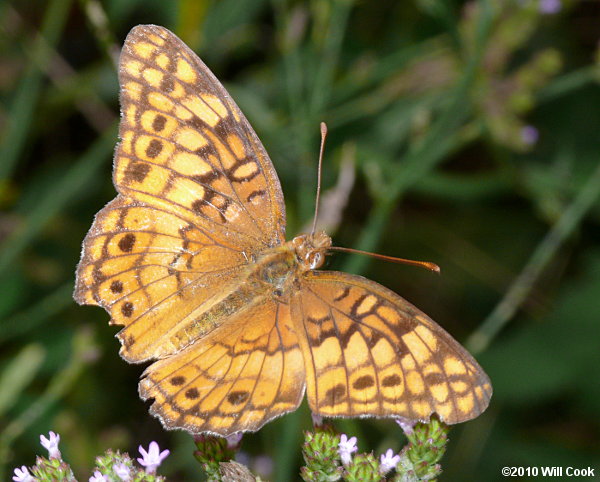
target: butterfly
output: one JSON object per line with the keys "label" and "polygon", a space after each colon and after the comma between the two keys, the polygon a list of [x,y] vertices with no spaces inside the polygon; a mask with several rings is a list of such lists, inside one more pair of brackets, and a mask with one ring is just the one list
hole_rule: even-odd
{"label": "butterfly", "polygon": [[175,34],[160,26],[140,25],[129,32],[121,54],[119,71],[121,108],[120,139],[115,151],[113,182],[119,194],[98,213],[84,241],[82,255],[77,271],[74,297],[79,304],[100,305],[110,313],[111,324],[123,326],[117,337],[121,343],[120,356],[130,363],[150,362],[139,383],[140,398],[153,400],[150,410],[166,428],[223,435],[260,429],[266,422],[298,408],[306,392],[311,412],[326,417],[402,417],[426,422],[434,412],[449,425],[477,417],[488,406],[492,391],[490,380],[471,355],[436,323],[397,294],[366,278],[341,272],[320,270],[332,239],[323,232],[300,235],[287,242],[285,238],[286,217],[283,195],[274,167],[253,129],[222,85],[199,58]]}

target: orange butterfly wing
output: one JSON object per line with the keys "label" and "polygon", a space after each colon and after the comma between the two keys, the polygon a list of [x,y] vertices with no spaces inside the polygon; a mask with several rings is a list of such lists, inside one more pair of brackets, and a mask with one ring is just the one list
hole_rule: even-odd
{"label": "orange butterfly wing", "polygon": [[111,315],[111,323],[125,326],[117,336],[122,343],[121,354],[129,362],[163,359],[149,366],[139,387],[143,398],[156,398],[151,410],[169,427],[184,427],[194,432],[212,431],[224,434],[239,430],[255,430],[268,420],[297,407],[304,393],[303,362],[295,336],[289,327],[289,308],[266,302],[239,311],[238,321],[218,308],[243,282],[258,255],[267,249],[282,244],[285,234],[285,213],[280,184],[268,156],[246,119],[216,78],[183,42],[163,27],[139,25],[128,34],[120,59],[120,76],[122,117],[114,163],[114,183],[120,195],[99,212],[85,240],[77,275],[75,298],[78,302],[103,306]]}
{"label": "orange butterfly wing", "polygon": [[378,416],[401,417],[426,421],[435,411],[445,423],[453,424],[474,418],[487,408],[492,392],[490,380],[471,355],[438,325],[423,313],[393,292],[374,282],[361,277],[340,272],[310,271],[302,278],[301,287],[292,300],[292,315],[305,358],[308,400],[312,411],[323,416]]}
{"label": "orange butterfly wing", "polygon": [[119,192],[135,199],[166,208],[195,223],[200,223],[220,238],[236,237],[236,244],[251,245],[255,243],[271,246],[285,242],[285,208],[282,191],[273,165],[258,138],[240,110],[220,83],[201,60],[174,34],[160,26],[144,25],[133,28],[127,37],[121,54],[119,73],[122,118],[119,135],[121,140],[115,155],[114,182]]}
{"label": "orange butterfly wing", "polygon": [[173,354],[192,341],[182,329],[236,287],[237,281],[250,259],[265,248],[281,244],[285,235],[285,210],[280,185],[270,160],[246,119],[213,74],[181,40],[164,28],[152,25],[135,27],[127,37],[120,59],[120,75],[122,118],[114,163],[114,183],[120,195],[99,213],[84,242],[82,258],[78,268],[75,297],[78,302],[103,306],[110,312],[113,324],[126,326],[118,335],[122,344],[121,355],[130,362],[138,362]]}
{"label": "orange butterfly wing", "polygon": [[166,428],[183,428],[193,433],[210,432],[225,435],[240,431],[257,430],[270,420],[297,408],[304,395],[305,378],[303,357],[291,321],[288,305],[272,302],[264,302],[256,305],[236,316],[232,316],[227,322],[191,348],[164,360],[155,363],[147,369],[140,384],[140,394],[143,399],[155,399],[150,411],[159,417]]}

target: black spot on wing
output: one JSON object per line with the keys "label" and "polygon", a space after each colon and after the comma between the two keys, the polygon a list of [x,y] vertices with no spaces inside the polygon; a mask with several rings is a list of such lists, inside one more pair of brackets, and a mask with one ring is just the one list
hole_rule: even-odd
{"label": "black spot on wing", "polygon": [[342,384],[338,384],[326,391],[325,395],[323,400],[322,400],[320,405],[325,406],[333,406],[338,404],[345,397],[346,393],[346,387]]}
{"label": "black spot on wing", "polygon": [[128,166],[126,170],[124,176],[125,183],[133,181],[138,182],[143,182],[146,177],[151,169],[151,165],[141,162],[131,162]]}
{"label": "black spot on wing", "polygon": [[352,387],[358,390],[362,390],[371,387],[375,385],[375,382],[372,376],[368,375],[364,375],[366,376],[362,376],[355,380]]}
{"label": "black spot on wing", "polygon": [[148,145],[146,149],[146,155],[150,158],[155,158],[159,155],[163,148],[163,146],[162,142],[156,139],[152,139]]}
{"label": "black spot on wing", "polygon": [[172,77],[168,75],[165,75],[161,81],[160,85],[160,89],[164,92],[168,94],[172,92],[174,89],[174,81]]}
{"label": "black spot on wing", "polygon": [[133,313],[134,309],[134,304],[130,302],[126,302],[122,304],[121,309],[121,313],[126,317],[131,317]]}
{"label": "black spot on wing", "polygon": [[392,374],[394,375],[389,375],[383,378],[382,381],[382,386],[387,387],[394,387],[402,384],[402,378],[396,374]]}
{"label": "black spot on wing", "polygon": [[245,402],[249,398],[250,394],[248,391],[232,391],[227,397],[228,402],[233,405],[239,405]]}
{"label": "black spot on wing", "polygon": [[159,114],[155,116],[155,117],[152,124],[152,129],[156,132],[161,132],[164,128],[166,124],[166,117],[160,114]]}
{"label": "black spot on wing", "polygon": [[170,379],[171,384],[174,386],[180,386],[184,384],[185,382],[185,377],[181,376],[175,376]]}
{"label": "black spot on wing", "polygon": [[111,291],[116,294],[121,293],[122,293],[123,289],[123,285],[121,281],[117,280],[116,280],[111,283],[110,288]]}
{"label": "black spot on wing", "polygon": [[128,233],[119,240],[118,245],[119,249],[124,252],[131,252],[133,249],[135,242],[136,238],[134,234]]}
{"label": "black spot on wing", "polygon": [[189,388],[185,393],[185,397],[189,399],[196,399],[199,397],[199,393],[197,389],[195,388]]}

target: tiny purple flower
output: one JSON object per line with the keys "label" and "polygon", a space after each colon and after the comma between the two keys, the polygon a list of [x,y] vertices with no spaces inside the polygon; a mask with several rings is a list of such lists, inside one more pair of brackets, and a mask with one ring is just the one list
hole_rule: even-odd
{"label": "tiny purple flower", "polygon": [[349,440],[346,434],[342,434],[338,446],[338,451],[342,461],[343,465],[348,465],[351,461],[351,455],[358,450],[356,445],[357,441],[357,437],[351,437]]}
{"label": "tiny purple flower", "polygon": [[415,427],[416,423],[416,422],[404,417],[397,417],[396,422],[402,429],[406,436],[411,435],[413,434],[414,425]]}
{"label": "tiny purple flower", "polygon": [[58,448],[58,445],[60,441],[60,435],[59,435],[51,431],[49,432],[49,436],[47,439],[44,435],[40,435],[40,441],[42,446],[48,450],[49,458],[61,459],[61,454]]}
{"label": "tiny purple flower", "polygon": [[239,463],[243,465],[249,466],[251,462],[251,458],[250,456],[247,452],[241,451],[237,451],[235,454],[235,460]]}
{"label": "tiny purple flower", "polygon": [[561,0],[539,0],[539,11],[543,14],[556,14],[562,9],[562,5]]}
{"label": "tiny purple flower", "polygon": [[323,425],[323,418],[322,416],[311,412],[311,416],[314,428],[315,427],[322,427]]}
{"label": "tiny purple flower", "polygon": [[116,464],[113,466],[113,470],[118,477],[119,477],[121,481],[125,482],[129,482],[131,479],[131,469],[123,462]]}
{"label": "tiny purple flower", "polygon": [[227,443],[227,448],[231,450],[235,450],[240,447],[243,436],[243,432],[236,432],[226,437]]}
{"label": "tiny purple flower", "polygon": [[101,471],[96,470],[93,475],[89,478],[89,482],[108,482],[108,478],[100,472]]}
{"label": "tiny purple flower", "polygon": [[530,125],[525,125],[527,126],[522,127],[520,133],[521,139],[524,144],[528,146],[532,146],[538,142],[539,136],[539,131],[535,127]]}
{"label": "tiny purple flower", "polygon": [[147,473],[151,474],[155,473],[157,469],[165,458],[170,454],[170,450],[165,450],[161,452],[158,445],[155,441],[152,441],[149,446],[149,450],[147,452],[140,444],[139,451],[143,458],[137,458],[137,460],[140,464],[146,468]]}
{"label": "tiny purple flower", "polygon": [[273,463],[273,459],[267,455],[259,455],[255,458],[253,466],[254,470],[264,477],[268,477],[272,474],[274,465]]}
{"label": "tiny purple flower", "polygon": [[399,454],[395,455],[392,449],[388,449],[385,454],[380,455],[380,474],[384,475],[396,467],[399,462],[401,458]]}
{"label": "tiny purple flower", "polygon": [[18,482],[34,482],[35,480],[30,474],[27,467],[24,465],[19,468],[15,468],[14,470],[14,474],[15,474],[12,478],[13,481]]}

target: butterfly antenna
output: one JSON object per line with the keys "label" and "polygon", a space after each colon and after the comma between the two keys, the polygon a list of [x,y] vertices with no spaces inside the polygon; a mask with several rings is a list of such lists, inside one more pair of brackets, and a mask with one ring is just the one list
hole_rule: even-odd
{"label": "butterfly antenna", "polygon": [[315,211],[311,234],[311,237],[315,233],[319,207],[320,201],[321,182],[322,164],[323,155],[324,151],[324,147],[327,135],[327,127],[325,123],[321,121],[320,125],[321,137],[321,141],[319,157],[318,168],[317,189],[316,194]]}
{"label": "butterfly antenna", "polygon": [[365,255],[370,256],[374,258],[383,260],[395,263],[421,267],[429,270],[436,273],[440,273],[440,269],[438,265],[432,262],[412,260],[405,259],[382,255],[378,254],[354,249],[350,248],[338,247],[332,247],[334,246],[328,248],[328,251],[334,251]]}

